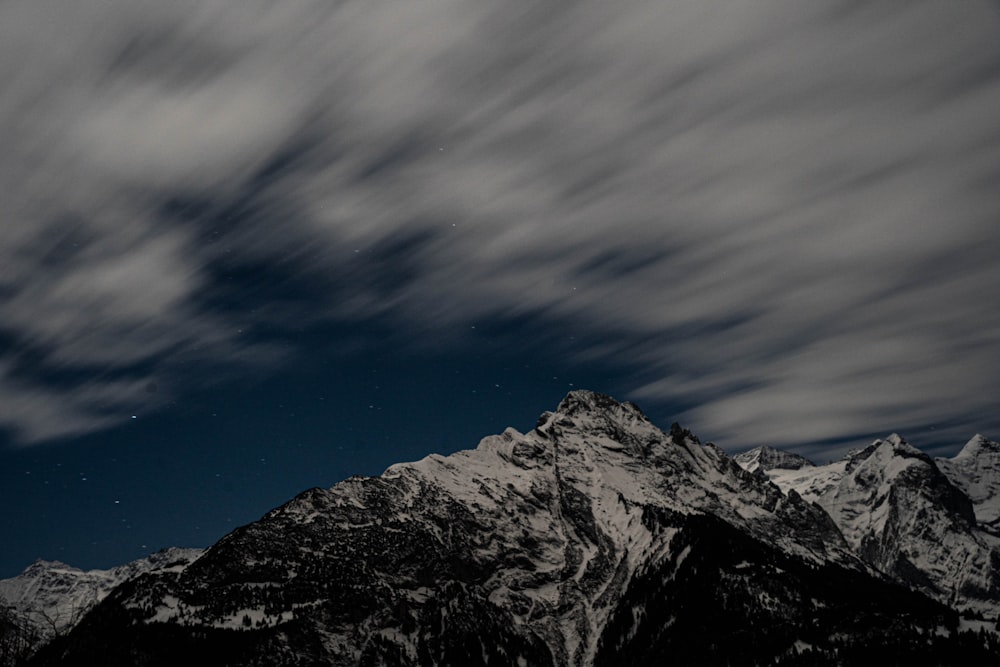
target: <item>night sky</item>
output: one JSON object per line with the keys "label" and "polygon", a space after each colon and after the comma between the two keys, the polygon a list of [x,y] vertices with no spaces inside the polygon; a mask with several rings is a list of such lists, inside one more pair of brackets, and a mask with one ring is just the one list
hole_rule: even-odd
{"label": "night sky", "polygon": [[676,421],[733,452],[761,444],[787,447],[822,463],[895,430],[929,453],[950,456],[974,433],[1000,438],[1000,9],[986,0],[872,3],[849,0],[707,0],[534,2],[266,0],[79,0],[11,0],[0,5],[0,577],[13,576],[38,557],[107,568],[168,546],[206,546],[312,485],[327,487],[352,474],[378,474],[391,463],[467,448],[509,425],[526,432],[572,388],[589,388],[635,401],[663,428]]}

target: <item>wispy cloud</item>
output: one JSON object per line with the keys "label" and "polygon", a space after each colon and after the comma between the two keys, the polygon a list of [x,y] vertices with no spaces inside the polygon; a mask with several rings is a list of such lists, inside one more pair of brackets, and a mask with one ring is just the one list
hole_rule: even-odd
{"label": "wispy cloud", "polygon": [[[634,396],[694,404],[686,419],[723,445],[807,443],[890,428],[906,431],[944,424],[962,430],[999,426],[997,365],[1000,221],[1000,124],[1000,17],[985,1],[950,5],[929,0],[891,6],[839,1],[505,3],[492,5],[440,0],[401,3],[255,2],[48,2],[7,2],[0,10],[0,138],[0,187],[6,192],[0,239],[0,331],[10,343],[0,365],[0,403],[0,422],[25,443],[104,427],[127,414],[137,386],[170,371],[174,359],[275,364],[277,357],[238,334],[239,316],[209,307],[220,267],[265,266],[335,278],[338,287],[303,304],[260,302],[260,317],[352,320],[383,312],[425,333],[484,318],[524,317],[575,328],[589,347],[578,353],[650,369]],[[82,378],[71,384],[45,379],[70,370]],[[87,397],[100,394],[120,409],[97,408]]]}

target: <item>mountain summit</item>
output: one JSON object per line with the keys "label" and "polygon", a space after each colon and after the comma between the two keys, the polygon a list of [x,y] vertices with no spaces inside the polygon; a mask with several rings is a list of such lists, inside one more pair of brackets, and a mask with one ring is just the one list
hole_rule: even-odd
{"label": "mountain summit", "polygon": [[978,526],[994,535],[1000,535],[1000,443],[991,441],[977,433],[962,449],[957,455],[949,459],[938,458],[934,461],[951,483],[961,490],[971,501]]}
{"label": "mountain summit", "polygon": [[814,466],[813,462],[799,455],[767,446],[761,446],[738,455],[733,458],[740,466],[750,472],[759,472],[763,474],[772,470],[799,470],[803,468]]}
{"label": "mountain summit", "polygon": [[[36,665],[171,665],[187,660],[223,665],[502,665],[560,666],[686,664],[797,664],[802,655],[854,664],[873,657],[995,660],[990,644],[959,645],[959,614],[941,595],[931,599],[923,579],[884,565],[893,552],[876,528],[896,519],[845,522],[793,489],[784,492],[764,475],[749,473],[723,452],[676,424],[664,433],[635,406],[590,391],[574,391],[525,434],[512,429],[483,439],[475,449],[394,465],[377,477],[353,477],[328,489],[312,488],[251,524],[235,530],[182,570],[150,573],[124,582],[102,601],[67,636],[52,643],[36,657]],[[875,517],[883,487],[902,477],[919,489],[947,479],[910,472],[895,464],[880,477],[856,475],[849,484],[869,484],[852,510]],[[927,516],[968,523],[972,507],[933,486],[922,508],[945,508]],[[988,584],[976,601],[997,600]],[[918,572],[925,560],[909,561]]]}
{"label": "mountain summit", "polygon": [[766,475],[787,493],[795,492],[822,507],[836,524],[846,541],[859,557],[882,572],[953,607],[996,618],[1000,596],[1000,541],[993,534],[1000,468],[993,470],[989,446],[972,445],[984,456],[969,456],[969,444],[955,459],[933,459],[894,434],[832,464],[795,470],[771,469]]}
{"label": "mountain summit", "polygon": [[148,572],[182,569],[201,554],[201,549],[167,548],[141,559],[106,570],[81,570],[58,561],[37,560],[16,577],[0,580],[0,605],[8,605],[25,618],[29,626],[42,638],[49,638],[67,631],[91,608],[123,582]]}

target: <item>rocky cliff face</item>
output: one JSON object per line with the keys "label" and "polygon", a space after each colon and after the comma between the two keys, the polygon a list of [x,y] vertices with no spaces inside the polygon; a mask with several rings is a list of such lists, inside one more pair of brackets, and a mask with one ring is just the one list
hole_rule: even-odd
{"label": "rocky cliff face", "polygon": [[10,606],[29,621],[43,637],[65,632],[78,622],[82,616],[120,584],[141,574],[162,571],[179,571],[202,554],[202,549],[168,548],[141,559],[106,570],[82,570],[57,561],[38,560],[16,577],[0,580],[0,601]]}
{"label": "rocky cliff face", "polygon": [[985,461],[967,447],[956,459],[934,461],[895,434],[835,463],[796,470],[770,469],[766,474],[786,492],[794,491],[806,499],[816,502],[830,515],[855,554],[878,570],[955,608],[985,613],[995,618],[1000,598],[1000,543],[990,530],[990,524],[979,521],[968,489],[973,489],[985,520],[996,519],[992,512],[993,487],[1000,479],[990,475],[989,449],[983,449]]}
{"label": "rocky cliff face", "polygon": [[990,441],[981,435],[976,435],[967,443],[957,455],[951,458],[935,458],[935,463],[953,485],[960,489],[972,503],[977,524],[982,529],[996,535],[1000,535],[1000,443]]}
{"label": "rocky cliff face", "polygon": [[[232,532],[182,571],[147,574],[120,585],[63,640],[55,642],[37,658],[37,664],[171,665],[194,657],[223,665],[568,665],[660,664],[668,657],[681,664],[723,664],[738,657],[742,664],[793,663],[802,650],[832,656],[872,642],[897,653],[947,651],[944,628],[957,626],[956,612],[892,580],[910,581],[880,564],[898,556],[871,525],[900,526],[900,534],[914,525],[889,514],[850,530],[849,510],[833,516],[795,491],[783,492],[764,476],[747,472],[722,451],[675,424],[667,433],[652,425],[637,407],[593,392],[572,392],[527,435],[511,429],[483,440],[476,449],[390,467],[381,477],[349,479],[329,489],[311,489],[254,523]],[[956,525],[972,520],[971,505],[959,496],[940,495]],[[862,496],[895,506],[907,495],[889,490]],[[911,476],[901,467],[890,479]]]}
{"label": "rocky cliff face", "polygon": [[743,468],[749,472],[764,474],[768,471],[777,470],[798,470],[813,467],[813,463],[802,456],[767,446],[761,446],[735,456],[734,460]]}

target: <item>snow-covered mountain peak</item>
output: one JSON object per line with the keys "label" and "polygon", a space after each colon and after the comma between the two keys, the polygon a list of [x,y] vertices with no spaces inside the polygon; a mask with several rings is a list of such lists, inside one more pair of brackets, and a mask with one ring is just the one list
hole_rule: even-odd
{"label": "snow-covered mountain peak", "polygon": [[893,434],[883,440],[877,440],[865,451],[870,453],[858,464],[871,468],[877,468],[881,470],[880,476],[886,478],[894,476],[904,469],[914,465],[921,466],[933,466],[932,460],[928,455],[911,445],[907,441],[897,434]]}
{"label": "snow-covered mountain peak", "polygon": [[845,458],[847,472],[851,472],[870,460],[869,466],[884,466],[895,460],[890,474],[894,474],[904,467],[903,460],[908,459],[920,460],[927,464],[932,465],[932,459],[928,455],[911,445],[900,434],[894,433],[885,438],[876,440],[866,448],[849,451]]}
{"label": "snow-covered mountain peak", "polygon": [[748,472],[755,472],[759,471],[762,473],[773,470],[801,470],[802,468],[813,467],[814,463],[805,457],[768,446],[760,446],[733,457],[735,461]]}
{"label": "snow-covered mountain peak", "polygon": [[796,471],[772,470],[766,475],[786,492],[793,490],[824,508],[840,529],[845,539],[864,560],[951,604],[982,609],[998,586],[997,573],[992,570],[989,539],[978,531],[975,524],[1000,517],[1000,503],[993,502],[1000,490],[1000,477],[980,467],[995,464],[1000,472],[1000,450],[992,464],[990,456],[967,456],[963,459],[935,461],[895,433],[861,450],[853,451],[840,462]]}
{"label": "snow-covered mountain peak", "polygon": [[1000,443],[994,442],[989,440],[981,434],[975,434],[951,460],[955,462],[966,459],[974,459],[982,454],[987,456],[1000,454]]}
{"label": "snow-covered mountain peak", "polygon": [[33,578],[39,577],[49,572],[61,570],[75,572],[81,572],[81,570],[60,561],[52,561],[39,558],[23,570],[19,576]]}
{"label": "snow-covered mountain peak", "polygon": [[[819,467],[799,456],[764,447],[748,452],[739,463],[677,424],[660,431],[634,406],[591,391],[572,392],[525,434],[513,428],[482,439],[476,448],[391,466],[381,477],[352,477],[328,489],[310,489],[251,524],[231,532],[188,567],[173,570],[169,553],[160,557],[166,570],[130,580],[106,597],[52,654],[76,659],[51,664],[145,665],[147,654],[166,664],[197,662],[186,655],[233,655],[225,664],[431,665],[480,664],[591,667],[614,664],[692,664],[733,662],[719,647],[764,651],[764,659],[742,662],[767,665],[804,643],[824,643],[826,663],[837,657],[835,645],[864,647],[894,637],[922,654],[936,627],[954,628],[947,607],[888,583],[887,577],[952,606],[988,612],[993,621],[1000,592],[994,565],[1000,540],[976,529],[968,500],[931,461],[894,434],[839,462]],[[103,659],[107,646],[124,647],[117,662]],[[191,636],[190,650],[175,639]]]}
{"label": "snow-covered mountain peak", "polygon": [[337,552],[314,551],[321,544],[346,545],[349,536],[365,533],[390,546],[379,552],[379,572],[414,599],[428,596],[426,580],[444,556],[435,557],[426,565],[406,564],[416,544],[429,555],[443,549],[449,562],[459,562],[494,605],[513,610],[516,623],[541,627],[562,664],[590,664],[597,650],[598,637],[609,621],[612,601],[625,593],[623,586],[646,565],[674,553],[673,534],[689,521],[715,521],[811,563],[836,562],[848,568],[858,567],[833,524],[820,509],[796,497],[785,497],[768,481],[746,473],[718,448],[701,444],[695,436],[677,424],[665,433],[649,422],[637,407],[594,392],[572,392],[551,412],[543,413],[534,429],[525,434],[511,428],[482,440],[476,448],[390,466],[381,477],[349,479],[327,490],[311,490],[268,514],[262,521],[228,535],[181,576],[180,583],[242,577],[251,582],[274,581],[277,573],[305,571],[297,562],[304,548],[310,559],[337,560]]}
{"label": "snow-covered mountain peak", "polygon": [[178,548],[172,547],[157,552],[147,557],[105,570],[83,570],[59,561],[36,560],[16,577],[0,580],[0,598],[26,616],[42,635],[47,636],[61,632],[70,627],[90,608],[105,597],[119,584],[146,572],[178,572],[202,555],[203,549]]}
{"label": "snow-covered mountain peak", "polygon": [[610,396],[590,390],[575,390],[568,393],[559,403],[555,412],[571,417],[583,413],[605,415],[614,418],[635,418],[648,423],[648,420],[639,407],[634,403],[627,401],[620,402]]}
{"label": "snow-covered mountain peak", "polygon": [[874,443],[877,447],[885,445],[889,446],[894,454],[910,457],[915,457],[929,460],[929,457],[923,452],[913,446],[900,435],[896,433],[893,433],[883,440],[878,440]]}
{"label": "snow-covered mountain peak", "polygon": [[[545,412],[539,418],[533,432],[547,439],[557,433],[566,434],[573,432],[606,435],[613,440],[623,436],[632,441],[646,441],[662,437],[662,432],[652,424],[637,405],[628,401],[620,402],[609,396],[588,390],[576,390],[569,393],[558,405],[554,412]],[[675,434],[673,428],[670,434],[680,438],[679,432]],[[684,433],[697,441],[690,433],[685,431]]]}
{"label": "snow-covered mountain peak", "polygon": [[938,458],[935,462],[951,483],[960,489],[972,501],[976,519],[982,528],[996,535],[1000,535],[1000,444],[978,434],[969,440],[959,453],[951,458]]}
{"label": "snow-covered mountain peak", "polygon": [[419,461],[393,465],[384,472],[383,478],[417,478],[443,488],[456,497],[467,498],[475,505],[483,505],[484,488],[496,485],[496,493],[485,493],[489,505],[506,496],[506,488],[527,492],[534,487],[570,484],[595,495],[597,489],[606,489],[612,499],[622,497],[639,504],[654,502],[661,505],[665,469],[674,475],[683,470],[702,479],[702,472],[709,469],[717,476],[726,454],[701,444],[697,437],[676,424],[666,434],[651,423],[636,405],[590,391],[573,391],[562,400],[554,411],[541,413],[534,429],[525,434],[509,427],[502,434],[485,437],[475,449],[460,451],[448,456],[431,455]]}

